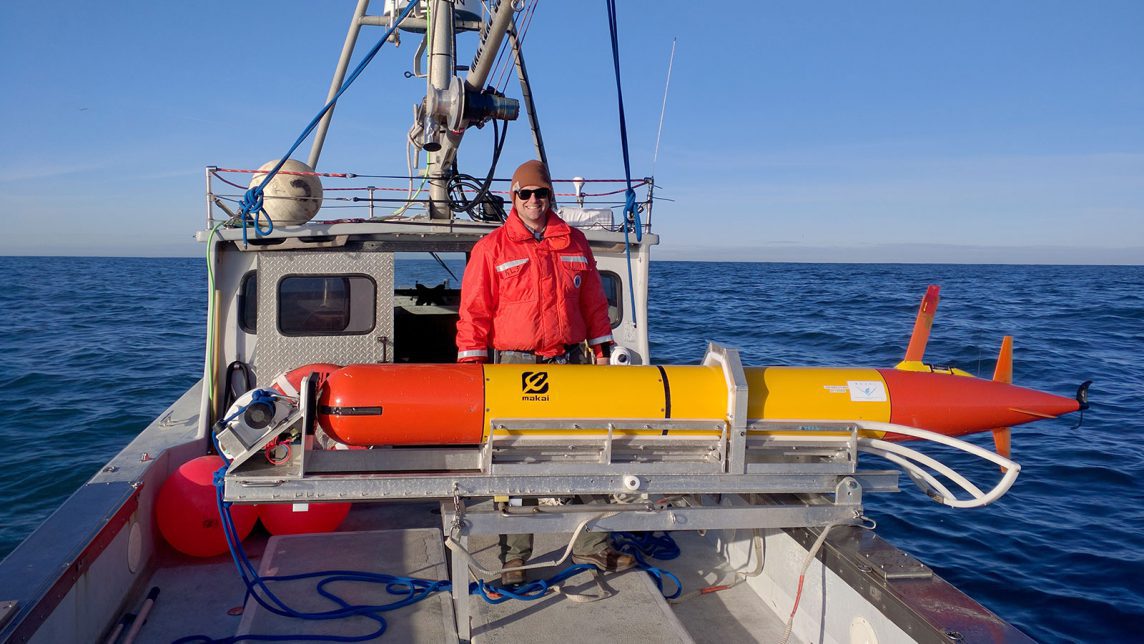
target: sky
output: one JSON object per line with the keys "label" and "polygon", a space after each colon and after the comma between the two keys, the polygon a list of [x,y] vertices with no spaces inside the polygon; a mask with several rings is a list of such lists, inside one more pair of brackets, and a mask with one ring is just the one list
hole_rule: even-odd
{"label": "sky", "polygon": [[[621,67],[633,177],[654,176],[659,197],[651,221],[661,240],[654,259],[789,261],[1144,264],[1144,1],[913,1],[725,2],[619,0]],[[4,226],[0,255],[196,256],[205,251],[192,237],[205,223],[204,166],[255,167],[282,156],[323,104],[356,0],[273,0],[0,2],[0,220]],[[525,54],[554,177],[624,177],[605,2],[541,0],[525,33]],[[319,170],[379,174],[405,174],[405,137],[425,81],[407,77],[419,38],[406,34],[399,48],[388,43],[338,105]],[[511,125],[498,177],[535,154],[524,118]],[[489,165],[491,131],[468,133],[460,170],[483,176]],[[474,39],[459,42],[460,62],[471,61]],[[381,37],[377,28],[364,31],[359,53]],[[519,96],[519,85],[506,81],[509,96]]]}

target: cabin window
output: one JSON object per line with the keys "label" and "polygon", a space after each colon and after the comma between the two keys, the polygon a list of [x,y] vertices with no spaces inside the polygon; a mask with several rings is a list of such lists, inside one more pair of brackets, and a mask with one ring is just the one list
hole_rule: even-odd
{"label": "cabin window", "polygon": [[368,333],[374,329],[377,292],[377,286],[373,279],[364,275],[298,275],[285,277],[278,283],[278,329],[285,336],[318,335],[355,335]]}
{"label": "cabin window", "polygon": [[616,328],[621,322],[623,318],[622,293],[622,281],[617,273],[609,271],[600,271],[601,280],[608,304],[608,311],[611,327]]}
{"label": "cabin window", "polygon": [[246,333],[255,334],[257,330],[257,271],[251,271],[243,276],[238,296],[238,320],[240,328]]}

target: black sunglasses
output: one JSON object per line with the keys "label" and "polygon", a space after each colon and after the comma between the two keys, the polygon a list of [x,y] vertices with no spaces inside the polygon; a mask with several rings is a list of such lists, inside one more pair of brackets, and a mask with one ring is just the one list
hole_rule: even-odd
{"label": "black sunglasses", "polygon": [[521,189],[516,191],[517,196],[523,201],[527,201],[531,199],[534,194],[539,199],[546,199],[550,197],[550,190],[547,188],[538,188],[536,189]]}

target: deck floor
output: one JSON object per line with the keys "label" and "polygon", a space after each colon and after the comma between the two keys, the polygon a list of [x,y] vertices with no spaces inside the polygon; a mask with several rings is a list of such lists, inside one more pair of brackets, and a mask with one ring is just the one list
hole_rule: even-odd
{"label": "deck floor", "polygon": [[[270,538],[258,572],[263,577],[297,575],[323,570],[352,571],[429,579],[447,578],[447,566],[439,530],[431,528],[403,529],[278,536]],[[299,634],[356,638],[376,633],[382,626],[378,621],[364,616],[305,621],[275,614],[256,602],[248,602],[237,635],[272,635],[280,637]],[[436,593],[419,602],[383,614],[384,624],[383,636],[395,642],[439,642],[456,641],[451,596],[444,593]],[[271,584],[272,590],[292,610],[309,613],[329,612],[343,608],[318,592],[315,578]],[[324,587],[349,604],[357,606],[388,604],[402,598],[388,593],[383,585],[358,581],[335,581]]]}
{"label": "deck floor", "polygon": [[[511,601],[492,605],[475,597],[471,603],[473,614],[473,641],[485,644],[506,644],[532,640],[556,642],[594,641],[603,642],[652,642],[667,644],[690,644],[694,640],[679,621],[648,576],[636,569],[615,574],[581,573],[560,584],[560,591],[533,601]],[[536,535],[533,556],[529,563],[555,562],[562,556],[571,535]],[[470,539],[470,548],[476,560],[486,569],[498,568],[496,536],[483,536]],[[526,570],[526,580],[549,577],[566,566],[567,562],[557,567]]]}
{"label": "deck floor", "polygon": [[[471,598],[473,642],[486,643],[529,641],[693,642],[716,644],[731,642],[775,642],[781,639],[784,623],[744,584],[710,594],[693,594],[700,588],[734,582],[735,574],[707,540],[695,533],[674,533],[683,555],[661,564],[681,579],[685,595],[680,603],[665,602],[649,576],[637,571],[599,576],[604,586],[615,594],[599,601],[579,602],[568,595],[599,594],[600,587],[588,572],[565,581],[561,592],[536,601],[489,604],[476,597]],[[435,503],[407,503],[356,507],[335,535],[270,538],[259,528],[243,543],[252,561],[264,571],[278,574],[347,568],[439,579],[446,579],[448,570],[440,536],[440,518]],[[244,588],[228,555],[205,560],[169,554],[150,581],[162,591],[137,642],[168,642],[193,634],[223,639],[240,633],[291,634],[358,634],[376,629],[376,623],[357,617],[338,626],[271,616],[259,607],[243,606]],[[389,626],[381,641],[452,641],[451,596],[444,593],[420,603],[384,614]],[[568,535],[537,535],[533,562],[558,560],[567,542]],[[316,595],[312,581],[298,590],[280,593],[300,610],[328,609],[332,604]],[[496,537],[473,536],[469,548],[482,567],[496,568]],[[529,572],[531,578],[551,576],[555,568]],[[347,599],[369,601],[369,596],[350,594]]]}

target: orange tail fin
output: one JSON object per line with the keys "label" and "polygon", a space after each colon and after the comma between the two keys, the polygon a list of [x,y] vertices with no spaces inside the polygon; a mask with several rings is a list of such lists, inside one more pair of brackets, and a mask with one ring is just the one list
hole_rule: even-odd
{"label": "orange tail fin", "polygon": [[[1012,336],[1004,336],[993,376],[994,381],[1012,384]],[[993,429],[993,434],[996,451],[1001,457],[1011,458],[1011,430],[1007,427]]]}
{"label": "orange tail fin", "polygon": [[910,371],[925,371],[929,369],[922,361],[939,299],[940,286],[936,285],[929,285],[920,305],[911,337],[904,358],[895,368]]}
{"label": "orange tail fin", "polygon": [[909,361],[922,361],[939,299],[940,286],[936,285],[929,285],[920,305],[914,327],[904,360]]}
{"label": "orange tail fin", "polygon": [[1012,336],[1004,336],[998,357],[993,378],[994,381],[1012,384]]}

